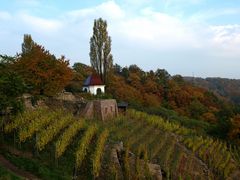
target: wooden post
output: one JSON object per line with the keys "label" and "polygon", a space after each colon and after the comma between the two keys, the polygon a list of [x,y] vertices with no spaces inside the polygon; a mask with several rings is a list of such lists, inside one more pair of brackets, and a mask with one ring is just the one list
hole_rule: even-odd
{"label": "wooden post", "polygon": [[54,155],[53,153],[55,160],[54,158],[55,162],[55,166],[58,167],[58,159],[56,155],[56,145],[53,145],[53,149],[52,147],[53,151]]}
{"label": "wooden post", "polygon": [[3,116],[1,123],[1,128],[0,132],[1,136],[0,139],[1,137],[0,142],[0,146],[2,142],[3,144],[4,142],[4,118]]}
{"label": "wooden post", "polygon": [[77,179],[77,168],[75,164],[73,170],[73,175],[72,179],[75,180]]}
{"label": "wooden post", "polygon": [[34,156],[37,157],[39,156],[39,152],[36,144],[37,144],[38,136],[37,132],[35,135],[35,144],[33,150],[34,148]]}
{"label": "wooden post", "polygon": [[16,140],[16,138],[15,135],[16,137],[15,133],[16,133],[14,129],[14,148],[16,148],[16,142],[15,144]]}

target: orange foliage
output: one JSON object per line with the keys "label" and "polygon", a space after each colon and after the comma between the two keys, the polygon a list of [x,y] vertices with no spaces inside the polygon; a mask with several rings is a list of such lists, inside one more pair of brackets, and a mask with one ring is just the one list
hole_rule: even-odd
{"label": "orange foliage", "polygon": [[124,79],[122,77],[114,75],[111,80],[109,86],[108,90],[112,95],[118,99],[133,103],[134,104],[138,104],[142,105],[143,103],[143,97],[139,90],[138,90],[131,86],[125,83]]}
{"label": "orange foliage", "polygon": [[54,95],[62,90],[68,83],[72,77],[72,70],[68,67],[69,63],[63,56],[59,59],[57,59],[41,46],[36,44],[34,44],[33,48],[27,53],[23,53],[19,55],[14,67],[24,79],[27,84],[30,88],[31,93],[38,95],[40,94],[50,96]]}
{"label": "orange foliage", "polygon": [[214,114],[210,112],[207,112],[202,115],[203,120],[211,123],[216,123],[217,121],[217,120]]}
{"label": "orange foliage", "polygon": [[229,132],[228,136],[233,139],[236,138],[238,138],[239,140],[240,136],[240,114],[238,114],[234,116],[231,120],[231,128]]}
{"label": "orange foliage", "polygon": [[145,72],[136,65],[132,65],[128,67],[120,68],[122,67],[116,64],[113,76],[110,82],[106,88],[107,92],[117,99],[123,101],[127,101],[129,104],[144,107],[158,107],[163,106],[166,108],[171,109],[179,113],[178,114],[202,120],[213,123],[216,123],[216,116],[221,108],[221,103],[217,97],[212,93],[202,88],[196,87],[184,81],[184,79],[179,75],[171,77],[166,70],[159,70],[155,72],[151,71]]}
{"label": "orange foliage", "polygon": [[161,105],[161,101],[160,100],[156,95],[148,93],[144,93],[144,105],[146,106],[159,107]]}

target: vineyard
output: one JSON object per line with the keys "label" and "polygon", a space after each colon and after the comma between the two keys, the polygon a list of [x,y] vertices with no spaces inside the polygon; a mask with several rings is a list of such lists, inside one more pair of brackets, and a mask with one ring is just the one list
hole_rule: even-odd
{"label": "vineyard", "polygon": [[[58,179],[68,179],[71,177],[82,179],[93,179],[97,178],[110,179],[120,179],[119,171],[123,171],[123,175],[124,179],[141,179],[152,178],[146,163],[151,162],[160,165],[163,177],[170,179],[178,179],[179,177],[183,179],[215,179],[236,178],[240,176],[240,154],[238,148],[227,144],[218,140],[213,139],[203,134],[199,135],[196,131],[188,129],[177,124],[166,121],[160,117],[133,110],[129,110],[126,116],[120,116],[108,122],[103,122],[91,120],[77,119],[63,110],[51,110],[44,108],[33,111],[28,111],[14,118],[13,121],[6,123],[4,127],[4,141],[12,141],[11,145],[18,149],[33,152],[34,157],[38,162],[49,165],[57,170],[59,175]],[[122,169],[117,169],[111,160],[110,153],[112,147],[118,142],[123,142],[125,151],[122,157]],[[134,166],[129,156],[132,153],[136,155]],[[53,176],[41,178],[50,180]],[[14,163],[13,157],[8,159]],[[143,168],[140,162],[143,162]]]}

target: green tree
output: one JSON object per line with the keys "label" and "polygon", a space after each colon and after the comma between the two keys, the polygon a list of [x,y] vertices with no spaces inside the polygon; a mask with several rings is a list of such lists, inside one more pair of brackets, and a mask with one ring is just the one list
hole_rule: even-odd
{"label": "green tree", "polygon": [[128,79],[130,71],[129,73],[129,71],[128,67],[124,67],[124,69],[123,67],[121,72],[122,76],[125,78],[126,81]]}
{"label": "green tree", "polygon": [[120,75],[121,75],[122,71],[122,68],[119,64],[115,64],[113,67],[114,73]]}
{"label": "green tree", "polygon": [[32,39],[31,35],[27,34],[26,35],[25,33],[24,38],[22,45],[22,54],[27,54],[31,52],[35,45],[34,41]]}
{"label": "green tree", "polygon": [[169,83],[168,83],[171,76],[165,69],[157,69],[155,73],[157,83],[162,86],[163,90],[163,94],[164,102],[167,106],[168,102],[166,101],[168,101],[169,85]]}
{"label": "green tree", "polygon": [[12,65],[14,63],[15,59],[14,57],[10,57],[5,55],[0,55],[0,112],[4,113],[4,114],[8,112],[11,108],[11,111],[15,114],[18,112],[23,110],[23,103],[21,97],[25,90],[25,86],[23,81],[19,75],[13,70]]}
{"label": "green tree", "polygon": [[193,100],[190,104],[188,108],[189,112],[191,116],[192,117],[196,119],[199,119],[202,114],[206,112],[206,107],[201,103],[197,100]]}
{"label": "green tree", "polygon": [[84,81],[88,76],[92,74],[93,70],[92,67],[86,65],[78,62],[79,63],[74,63],[73,68],[73,77],[71,81],[65,88],[67,91],[75,93],[78,92],[82,92],[82,88]]}
{"label": "green tree", "polygon": [[101,78],[104,83],[107,83],[108,79],[108,77],[110,74],[112,69],[113,63],[113,57],[111,53],[111,38],[108,34],[107,29],[107,22],[101,18],[94,20],[93,33],[93,35],[90,40],[90,59],[92,67],[96,70],[97,73]]}
{"label": "green tree", "polygon": [[170,78],[171,77],[169,73],[164,69],[157,69],[155,73],[155,75],[157,79],[157,81],[158,83],[164,85],[162,86],[166,86],[167,82]]}

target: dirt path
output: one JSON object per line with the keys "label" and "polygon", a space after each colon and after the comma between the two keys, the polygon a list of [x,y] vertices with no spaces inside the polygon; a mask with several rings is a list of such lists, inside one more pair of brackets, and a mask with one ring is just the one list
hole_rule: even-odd
{"label": "dirt path", "polygon": [[27,179],[35,180],[40,179],[38,178],[34,175],[28,172],[21,170],[17,167],[14,165],[3,156],[0,153],[0,164],[8,170],[15,173],[18,176],[20,176]]}
{"label": "dirt path", "polygon": [[30,152],[23,152],[15,148],[8,145],[0,145],[0,148],[4,149],[6,151],[11,153],[12,154],[16,156],[20,156],[26,158],[32,158],[33,156],[34,155]]}

